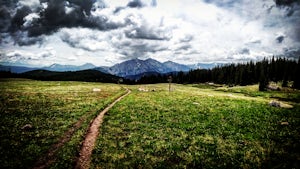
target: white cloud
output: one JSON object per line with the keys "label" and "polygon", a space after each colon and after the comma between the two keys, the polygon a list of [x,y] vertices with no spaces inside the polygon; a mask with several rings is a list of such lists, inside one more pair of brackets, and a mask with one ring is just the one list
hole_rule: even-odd
{"label": "white cloud", "polygon": [[38,0],[19,0],[19,2],[18,2],[20,6],[26,6],[24,5],[31,7],[31,8],[35,8],[39,6],[40,5],[40,1]]}
{"label": "white cloud", "polygon": [[26,27],[32,26],[32,22],[35,20],[40,18],[39,14],[35,13],[30,13],[30,14],[26,16],[23,20],[24,20],[24,22],[23,26]]}
{"label": "white cloud", "polygon": [[[39,60],[43,64],[54,62],[80,64],[91,62],[97,65],[104,65],[109,66],[122,61],[133,58],[152,58],[162,61],[170,60],[188,64],[199,62],[236,62],[250,60],[259,60],[266,56],[279,55],[291,51],[299,50],[300,43],[293,25],[298,22],[300,11],[294,11],[294,15],[287,16],[287,8],[277,8],[273,0],[259,0],[223,1],[213,0],[209,3],[197,0],[157,0],[157,7],[151,7],[152,0],[141,0],[145,7],[139,8],[127,8],[128,0],[104,1],[99,0],[94,6],[91,16],[103,30],[79,27],[69,28],[62,28],[51,35],[39,37],[40,45],[33,43],[36,39],[26,37],[26,33],[20,33],[19,41],[28,46],[9,45],[10,51],[3,52],[7,60],[11,59]],[[24,26],[28,27],[40,16],[36,13],[31,13],[24,18]],[[25,1],[21,0],[20,4],[32,6],[37,6],[38,0]],[[66,13],[71,12],[73,8],[66,6]],[[123,7],[117,12],[117,7]]]}

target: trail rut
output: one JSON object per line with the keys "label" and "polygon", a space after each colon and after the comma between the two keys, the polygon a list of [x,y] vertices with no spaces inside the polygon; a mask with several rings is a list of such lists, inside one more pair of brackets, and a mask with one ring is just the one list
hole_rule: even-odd
{"label": "trail rut", "polygon": [[120,97],[112,103],[102,111],[100,113],[93,121],[90,126],[86,135],[79,154],[80,155],[78,159],[77,160],[75,168],[78,169],[88,169],[90,165],[92,151],[94,148],[96,140],[99,134],[99,128],[101,125],[103,121],[103,118],[106,112],[110,109],[118,102],[131,93],[131,91],[127,89],[127,93]]}

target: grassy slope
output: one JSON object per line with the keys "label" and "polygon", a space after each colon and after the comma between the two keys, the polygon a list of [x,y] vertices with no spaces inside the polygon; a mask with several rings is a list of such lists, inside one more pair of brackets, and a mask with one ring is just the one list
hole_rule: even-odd
{"label": "grassy slope", "polygon": [[[97,113],[107,105],[115,98],[124,92],[119,86],[111,84],[72,82],[45,82],[28,80],[12,79],[8,79],[0,81],[0,124],[1,128],[0,135],[0,168],[31,168],[37,159],[49,149],[51,145],[55,143],[63,136],[64,132],[69,130],[82,116],[84,120],[82,125],[77,132],[75,132],[71,140],[59,151],[57,156],[58,160],[52,167],[57,168],[71,168],[79,149],[80,143],[91,119],[97,115]],[[31,124],[34,128],[27,130],[20,129],[27,124]],[[92,92],[93,88],[101,88],[102,92]]]}
{"label": "grassy slope", "polygon": [[[96,148],[93,153],[92,168],[113,168],[288,168],[299,167],[300,113],[300,106],[298,100],[300,93],[295,91],[290,93],[282,92],[256,92],[254,85],[240,91],[241,88],[230,88],[231,92],[222,88],[214,89],[201,85],[192,87],[188,86],[176,85],[174,91],[170,93],[165,90],[169,89],[166,84],[143,86],[151,90],[155,88],[155,92],[138,92],[133,85],[133,93],[116,105],[105,117]],[[293,101],[293,109],[270,107],[268,103],[274,94],[278,99]],[[281,125],[281,122],[288,122],[288,125]]]}

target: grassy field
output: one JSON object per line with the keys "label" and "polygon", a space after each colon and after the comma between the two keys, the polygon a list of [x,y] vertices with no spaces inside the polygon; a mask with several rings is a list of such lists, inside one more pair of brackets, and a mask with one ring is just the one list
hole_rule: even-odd
{"label": "grassy field", "polygon": [[[168,84],[154,84],[156,85],[126,86],[131,89],[132,93],[119,102],[105,115],[96,146],[93,152],[91,168],[299,168],[300,154],[299,150],[300,130],[300,92],[286,88],[281,91],[275,91],[259,92],[257,85],[242,87],[229,87],[210,86],[203,84],[181,85],[173,85],[173,92],[168,92]],[[119,86],[112,84],[73,82],[46,82],[21,79],[5,79],[0,81],[0,168],[32,168],[38,159],[42,156],[71,129],[76,129],[72,134],[70,140],[63,145],[55,154],[55,162],[48,167],[52,168],[73,168],[78,153],[87,128],[91,120],[103,109],[116,98],[127,92]],[[271,107],[268,103],[272,100],[278,100],[292,108]],[[100,88],[101,92],[93,92],[93,88]],[[79,127],[75,127],[78,122],[81,122]],[[30,128],[23,127],[30,123]],[[138,91],[140,87],[144,91]]]}
{"label": "grassy field", "polygon": [[[299,168],[300,154],[299,150],[300,130],[300,116],[299,91],[258,92],[258,86],[237,87],[229,88],[224,87],[218,88],[205,85],[175,85],[172,92],[168,92],[167,83],[157,85],[131,86],[133,92],[114,107],[104,118],[104,122],[101,128],[101,133],[97,141],[97,145],[92,155],[92,168]],[[282,101],[286,104],[292,105],[293,108],[270,107],[269,102],[274,99]],[[149,91],[141,92],[137,90],[138,86]]]}
{"label": "grassy field", "polygon": [[[0,124],[1,128],[0,135],[0,168],[32,168],[35,162],[48,151],[51,146],[56,143],[64,136],[65,132],[73,128],[76,130],[72,133],[71,138],[64,146],[59,149],[55,156],[56,162],[51,165],[50,168],[73,168],[76,156],[80,148],[80,144],[85,134],[87,128],[91,120],[104,108],[111,102],[126,91],[113,84],[90,83],[78,82],[45,82],[20,79],[2,79],[0,82]],[[101,92],[93,92],[93,88],[100,88]],[[80,126],[73,126],[79,121],[81,121]]]}

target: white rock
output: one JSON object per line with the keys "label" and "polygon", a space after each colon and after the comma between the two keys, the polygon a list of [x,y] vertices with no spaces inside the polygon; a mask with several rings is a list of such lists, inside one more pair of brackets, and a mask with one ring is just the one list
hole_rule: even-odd
{"label": "white rock", "polygon": [[100,92],[102,90],[98,88],[94,88],[93,91],[94,92]]}

